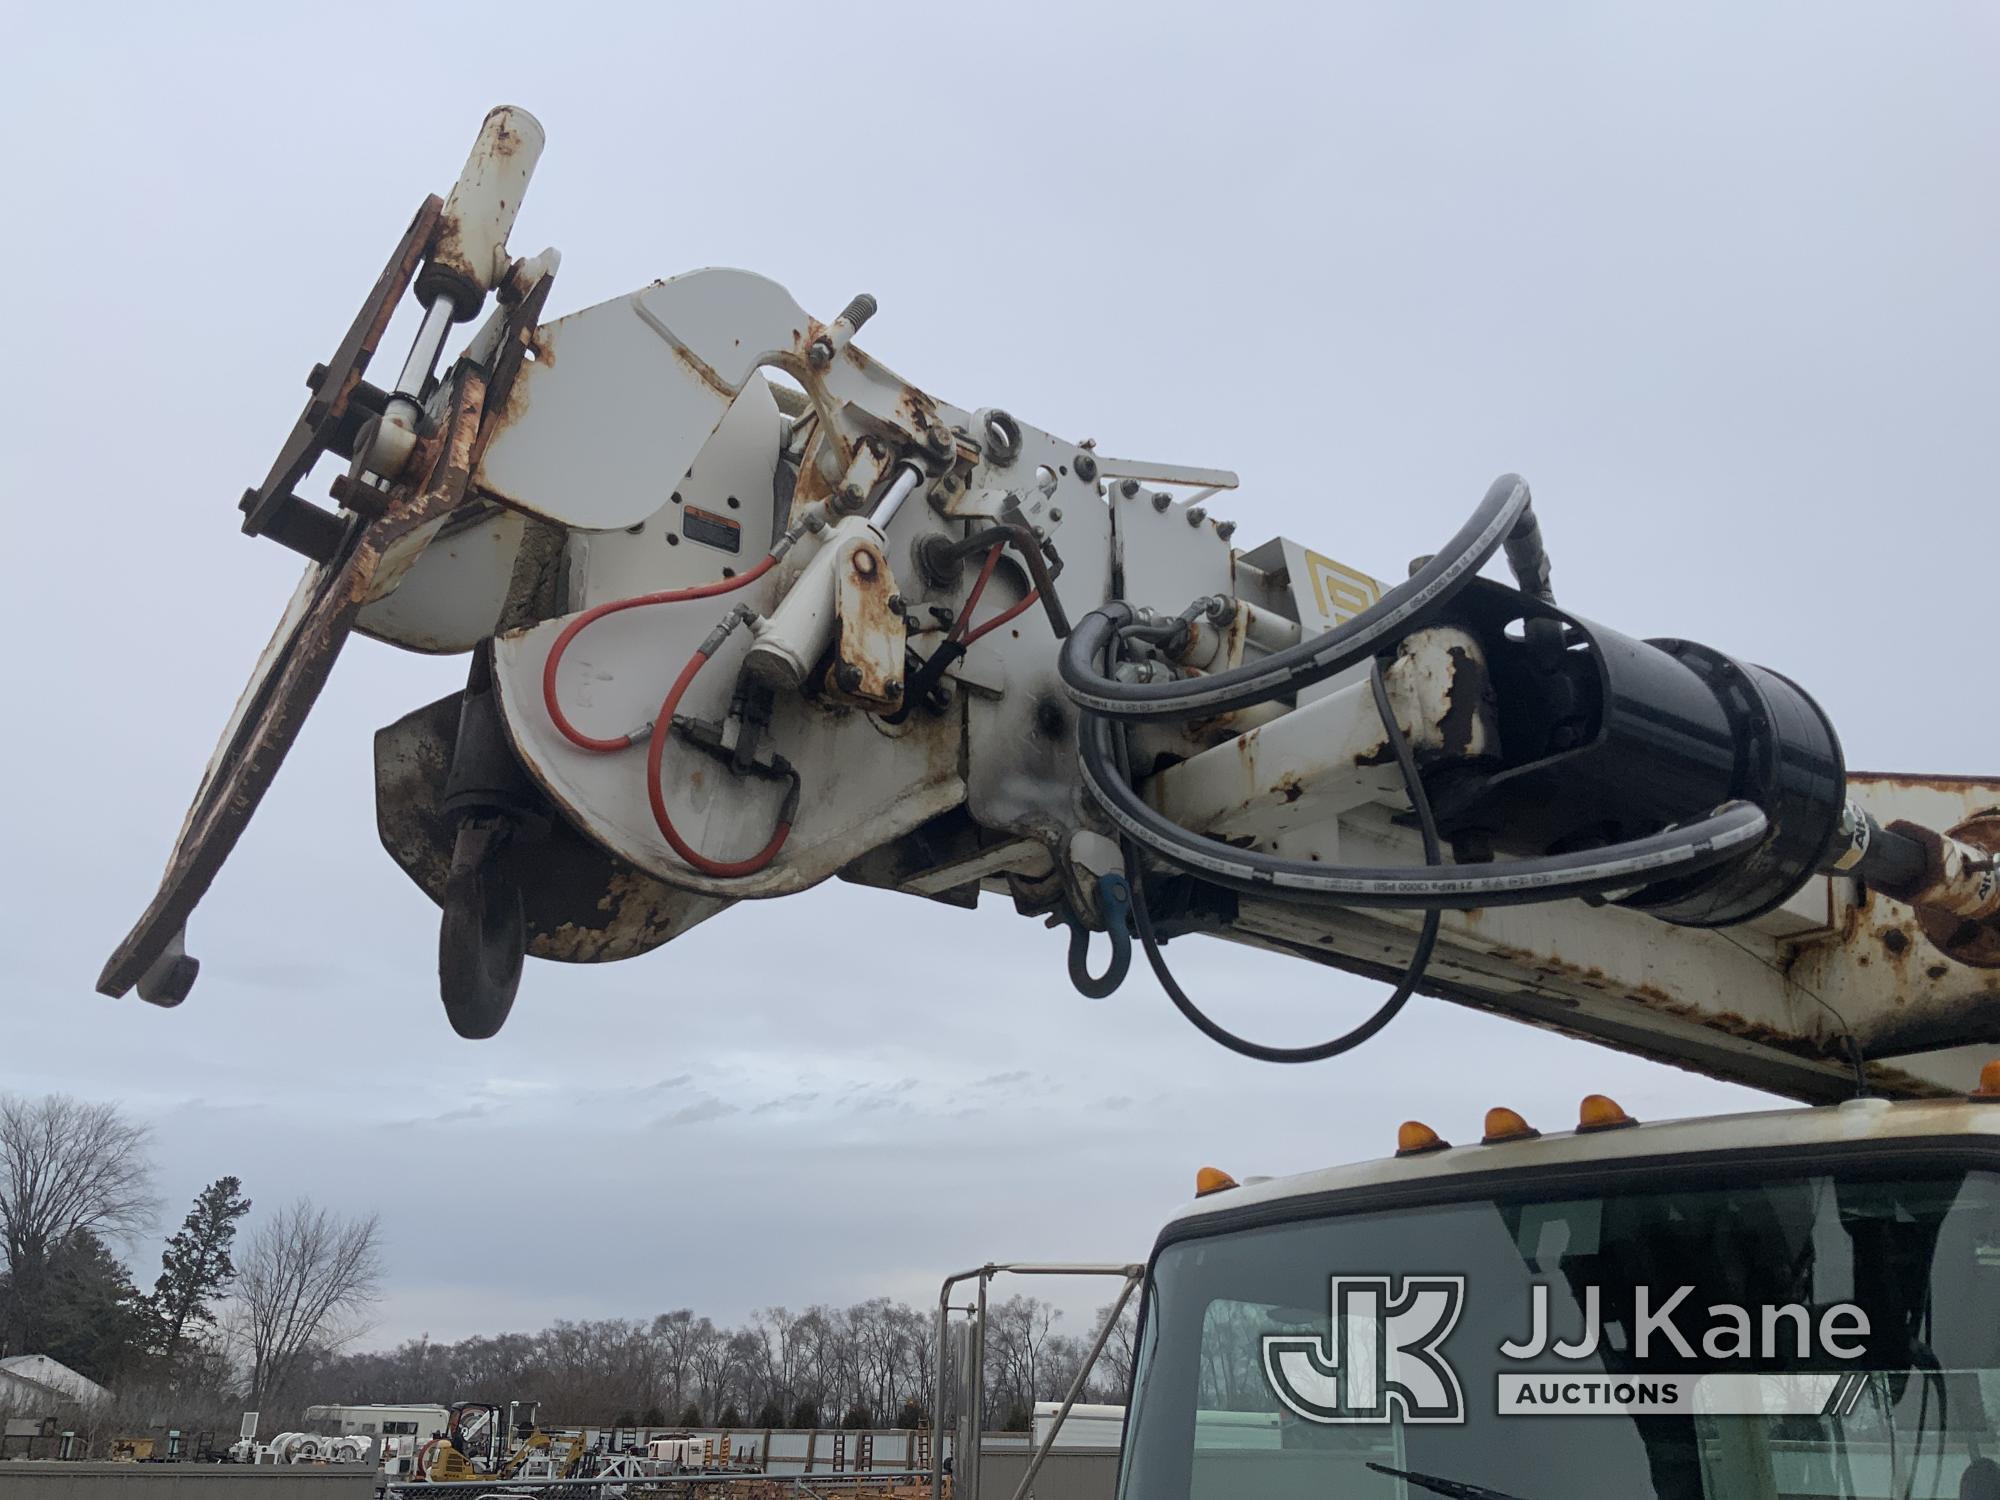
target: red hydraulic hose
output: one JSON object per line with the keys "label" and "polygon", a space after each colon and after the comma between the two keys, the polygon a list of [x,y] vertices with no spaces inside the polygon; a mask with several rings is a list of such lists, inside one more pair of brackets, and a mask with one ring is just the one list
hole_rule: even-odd
{"label": "red hydraulic hose", "polygon": [[580,614],[560,632],[545,661],[542,683],[545,708],[554,726],[571,743],[589,752],[608,753],[625,749],[634,742],[631,734],[602,739],[585,734],[571,723],[560,707],[557,684],[558,672],[562,658],[573,641],[586,628],[605,616],[632,608],[712,597],[739,589],[759,579],[777,563],[776,555],[767,555],[746,572],[734,577],[691,587],[635,596],[602,604]]}
{"label": "red hydraulic hose", "polygon": [[963,638],[963,644],[969,646],[1017,617],[1036,603],[1039,597],[1039,591],[1031,589],[1022,599],[999,615],[966,634]]}
{"label": "red hydraulic hose", "polygon": [[[636,596],[604,603],[580,614],[560,632],[545,661],[542,682],[545,709],[557,730],[571,743],[589,752],[610,753],[625,749],[634,743],[632,734],[601,738],[584,733],[567,718],[559,702],[558,677],[561,660],[577,636],[597,620],[627,609],[713,597],[745,587],[767,573],[777,562],[776,554],[768,554],[750,569],[738,576],[696,586]],[[739,861],[717,861],[699,853],[679,834],[666,807],[661,779],[664,749],[678,704],[709,655],[698,649],[673,684],[654,723],[648,745],[647,770],[651,808],[660,831],[674,852],[694,869],[714,877],[735,877],[755,873],[771,863],[790,833],[790,819],[780,821],[767,845],[755,855]]]}
{"label": "red hydraulic hose", "polygon": [[971,614],[981,598],[997,567],[1005,544],[996,544],[990,549],[969,593],[965,604],[946,637],[946,643],[957,640],[963,636],[969,624]]}
{"label": "red hydraulic hose", "polygon": [[697,650],[682,670],[662,704],[648,741],[647,768],[648,791],[653,815],[659,830],[677,855],[696,870],[715,877],[736,877],[756,873],[773,861],[792,829],[788,816],[780,818],[767,844],[759,852],[739,861],[720,861],[707,857],[688,844],[675,827],[666,804],[661,776],[664,750],[680,700],[708,658],[706,651]]}
{"label": "red hydraulic hose", "polygon": [[957,641],[966,647],[1017,617],[1036,602],[1039,596],[1038,590],[1032,589],[1021,600],[998,616],[974,629],[968,629],[971,616],[993,575],[1005,545],[1001,542],[991,548],[961,612],[947,637],[947,642]]}

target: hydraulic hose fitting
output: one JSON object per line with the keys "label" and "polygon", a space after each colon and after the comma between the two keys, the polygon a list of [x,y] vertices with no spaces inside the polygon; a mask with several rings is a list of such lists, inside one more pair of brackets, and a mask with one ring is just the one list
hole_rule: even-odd
{"label": "hydraulic hose fitting", "polygon": [[1857,804],[1849,801],[1824,869],[1857,877],[1869,887],[1913,908],[1927,939],[1947,957],[1972,967],[2000,967],[2000,813],[1983,813],[1942,832],[1902,819],[1883,826]]}

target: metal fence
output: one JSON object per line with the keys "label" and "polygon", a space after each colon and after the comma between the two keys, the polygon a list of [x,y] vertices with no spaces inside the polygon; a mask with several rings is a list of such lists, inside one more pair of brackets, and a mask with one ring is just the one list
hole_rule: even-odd
{"label": "metal fence", "polygon": [[447,1497],[525,1496],[533,1500],[722,1500],[813,1500],[817,1497],[839,1497],[843,1500],[929,1499],[931,1474],[925,1470],[870,1473],[775,1475],[724,1471],[652,1476],[608,1475],[589,1478],[487,1479],[452,1482],[400,1481],[388,1483],[382,1492],[384,1500],[438,1500]]}
{"label": "metal fence", "polygon": [[355,1465],[345,1469],[293,1466],[131,1462],[35,1461],[10,1459],[0,1463],[0,1500],[369,1500],[375,1489],[373,1470]]}

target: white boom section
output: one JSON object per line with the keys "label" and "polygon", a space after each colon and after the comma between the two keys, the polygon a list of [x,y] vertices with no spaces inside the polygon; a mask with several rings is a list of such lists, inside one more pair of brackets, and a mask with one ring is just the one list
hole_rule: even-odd
{"label": "white boom section", "polygon": [[[181,929],[268,783],[350,629],[422,652],[481,651],[468,694],[411,712],[377,736],[378,816],[389,852],[432,897],[473,915],[472,939],[578,963],[638,955],[745,898],[792,894],[834,875],[963,905],[1003,891],[1025,912],[1094,919],[1120,854],[1078,771],[1077,714],[1057,671],[1065,624],[1116,598],[1166,611],[1213,598],[1164,670],[1188,677],[1252,665],[1369,611],[1385,588],[1361,569],[1283,537],[1243,551],[1198,502],[1236,479],[1229,470],[1107,458],[992,407],[956,407],[903,380],[854,342],[873,298],[822,324],[773,281],[741,270],[700,270],[563,317],[541,317],[559,257],[507,262],[503,241],[542,135],[525,113],[492,115],[450,205],[422,208],[316,399],[247,515],[316,561],[221,746],[159,895],[99,984],[176,1004],[194,980]],[[1462,1003],[1805,1099],[1845,1096],[1858,1048],[1875,1089],[1905,1095],[1964,1093],[2000,1029],[2000,926],[1950,959],[1913,910],[1842,877],[1815,877],[1778,909],[1740,927],[1699,931],[1583,901],[1448,913],[1424,989]],[[1333,865],[1420,863],[1408,796],[1358,666],[1280,700],[1133,732],[1141,794],[1186,829],[1269,855]],[[1206,888],[1164,919],[1173,932],[1204,932],[1372,975],[1393,976],[1411,956],[1417,913],[1332,907]],[[432,382],[428,333],[376,425],[362,424],[360,369],[412,275],[416,292],[466,318],[493,289],[499,305],[463,356]],[[1385,679],[1395,715],[1419,754],[1478,755],[1484,730],[1459,711],[1450,643],[1411,641]],[[1854,775],[1848,793],[1877,820],[1951,830],[2000,808],[2000,779]],[[550,652],[581,612],[640,595],[742,579],[747,588],[593,619],[554,669]],[[336,516],[287,493],[326,450],[354,455]],[[646,743],[668,687],[699,647],[713,658],[690,680],[650,781]],[[466,865],[467,806],[492,866]],[[553,690],[568,721],[610,745],[582,746],[549,711]],[[865,943],[877,961],[899,947],[892,927]],[[467,746],[486,702],[491,742]]]}

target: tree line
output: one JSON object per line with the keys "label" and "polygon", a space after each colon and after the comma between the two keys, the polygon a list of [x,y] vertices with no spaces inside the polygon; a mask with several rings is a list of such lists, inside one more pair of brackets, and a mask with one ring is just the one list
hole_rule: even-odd
{"label": "tree line", "polygon": [[[538,1400],[545,1420],[568,1425],[775,1427],[912,1427],[928,1425],[942,1391],[949,1416],[957,1375],[938,1367],[934,1312],[879,1297],[844,1307],[766,1307],[734,1327],[682,1307],[651,1318],[558,1322],[536,1333],[506,1333],[438,1343],[422,1337],[382,1351],[355,1351],[383,1275],[379,1227],[375,1217],[344,1218],[303,1199],[260,1213],[237,1176],[220,1176],[201,1190],[165,1246],[152,1290],[143,1292],[115,1250],[158,1222],[150,1133],[112,1107],[56,1095],[35,1099],[0,1096],[0,1354],[47,1354],[116,1394],[95,1424],[230,1431],[245,1407],[293,1427],[307,1404]],[[1020,1429],[1031,1425],[1033,1403],[1064,1394],[1109,1311],[1101,1308],[1092,1327],[1066,1330],[1054,1306],[1017,1296],[991,1305],[986,1343],[987,1426]],[[1093,1374],[1085,1399],[1122,1400],[1131,1369],[1132,1314],[1128,1309]]]}
{"label": "tree line", "polygon": [[[750,1428],[906,1428],[929,1426],[942,1385],[948,1417],[952,1414],[956,1372],[939,1377],[934,1311],[878,1297],[847,1306],[766,1307],[732,1328],[683,1307],[651,1318],[561,1321],[537,1333],[511,1333],[439,1343],[420,1337],[384,1351],[345,1353],[325,1360],[304,1383],[315,1403],[403,1403],[472,1399],[540,1401],[543,1421],[565,1425]],[[1100,1309],[1089,1329],[1062,1331],[1060,1310],[1037,1298],[1016,1296],[989,1307],[986,1353],[987,1428],[1023,1431],[1032,1425],[1033,1404],[1064,1395],[1111,1309]],[[1131,1371],[1133,1315],[1129,1307],[1115,1328],[1086,1388],[1085,1400],[1123,1402]]]}

